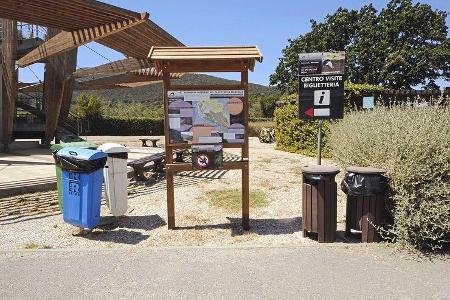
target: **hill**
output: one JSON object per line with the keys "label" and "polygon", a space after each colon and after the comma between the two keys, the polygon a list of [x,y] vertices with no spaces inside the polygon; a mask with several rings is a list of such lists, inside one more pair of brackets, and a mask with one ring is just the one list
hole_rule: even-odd
{"label": "hill", "polygon": [[[100,96],[108,101],[114,102],[137,103],[143,103],[153,107],[162,107],[162,97],[163,91],[162,82],[156,83],[141,87],[120,89],[102,90],[77,91],[73,93],[74,101],[80,93],[86,93]],[[187,74],[180,79],[173,81],[173,83],[187,85],[204,84],[208,85],[233,84],[238,84],[238,81],[230,80],[204,74]],[[277,93],[275,88],[257,84],[249,83],[249,96],[256,95]]]}

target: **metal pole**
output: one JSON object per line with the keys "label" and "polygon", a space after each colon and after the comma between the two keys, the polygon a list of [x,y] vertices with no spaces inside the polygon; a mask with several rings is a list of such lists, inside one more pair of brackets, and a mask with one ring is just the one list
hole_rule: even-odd
{"label": "metal pole", "polygon": [[318,131],[317,154],[317,165],[321,165],[321,161],[322,143],[322,125],[323,121],[321,120],[319,120]]}

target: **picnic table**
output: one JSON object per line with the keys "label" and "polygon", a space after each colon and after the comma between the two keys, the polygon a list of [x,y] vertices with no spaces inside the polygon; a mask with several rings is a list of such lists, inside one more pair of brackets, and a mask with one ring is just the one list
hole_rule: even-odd
{"label": "picnic table", "polygon": [[[152,171],[155,173],[164,173],[165,152],[160,152],[128,162],[127,165],[133,168],[132,177],[134,181],[144,181],[148,179],[144,175],[145,170],[147,164],[153,163]],[[179,149],[174,152],[174,157],[176,162],[183,162],[183,156],[184,150]]]}
{"label": "picnic table", "polygon": [[159,140],[159,138],[141,138],[139,139],[142,143],[142,147],[149,147],[147,143],[147,141],[151,141],[152,143],[152,147],[157,147],[157,143]]}

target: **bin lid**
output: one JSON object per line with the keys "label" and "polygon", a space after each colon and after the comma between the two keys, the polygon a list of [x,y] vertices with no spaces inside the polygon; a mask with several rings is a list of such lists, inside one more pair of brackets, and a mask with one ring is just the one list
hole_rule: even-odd
{"label": "bin lid", "polygon": [[68,142],[70,143],[65,143],[55,144],[50,147],[50,149],[52,152],[56,152],[66,147],[75,147],[91,149],[97,149],[97,145],[95,143],[89,142]]}
{"label": "bin lid", "polygon": [[108,157],[107,156],[107,154],[101,151],[74,147],[66,147],[57,152],[57,156],[64,157],[69,157],[76,158],[78,159],[90,161]]}
{"label": "bin lid", "polygon": [[386,171],[381,169],[370,167],[364,167],[350,166],[346,168],[347,173],[348,172],[362,174],[371,174],[373,175],[386,173]]}
{"label": "bin lid", "polygon": [[302,166],[301,169],[303,173],[312,174],[318,174],[316,175],[322,174],[326,175],[330,174],[335,175],[339,173],[340,172],[339,168],[331,166],[321,165],[310,165],[312,166],[307,165],[306,166]]}
{"label": "bin lid", "polygon": [[98,150],[102,151],[106,153],[125,153],[130,152],[130,150],[124,146],[120,144],[114,143],[105,143],[98,147]]}

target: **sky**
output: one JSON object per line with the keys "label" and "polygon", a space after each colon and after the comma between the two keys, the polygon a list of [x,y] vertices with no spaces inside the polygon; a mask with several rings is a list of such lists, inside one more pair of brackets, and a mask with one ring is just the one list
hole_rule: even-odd
{"label": "sky", "polygon": [[[121,0],[106,0],[102,1],[138,12],[148,11],[151,19],[186,45],[191,46],[240,45],[257,45],[264,56],[263,64],[257,64],[254,72],[249,75],[249,82],[269,85],[269,77],[274,71],[282,55],[281,51],[288,44],[288,39],[297,37],[309,31],[311,19],[322,21],[327,14],[332,14],[339,7],[358,9],[364,4],[373,3],[378,10],[387,4],[387,0],[366,1],[344,0],[317,0],[313,1],[297,0],[225,0],[143,0],[139,1]],[[123,58],[122,54],[96,43],[89,43],[89,47],[102,54],[103,58],[84,46],[79,48],[78,61],[78,67],[90,67]],[[41,81],[43,77],[43,64],[34,64],[27,68],[20,69],[19,79],[23,82],[35,82],[38,77]],[[450,12],[450,0],[421,0],[420,3],[428,3],[435,9]],[[239,74],[226,73],[219,76],[231,79],[238,79]],[[442,86],[450,86],[450,82],[441,80],[437,83]],[[447,26],[450,27],[450,17],[447,17]]]}

